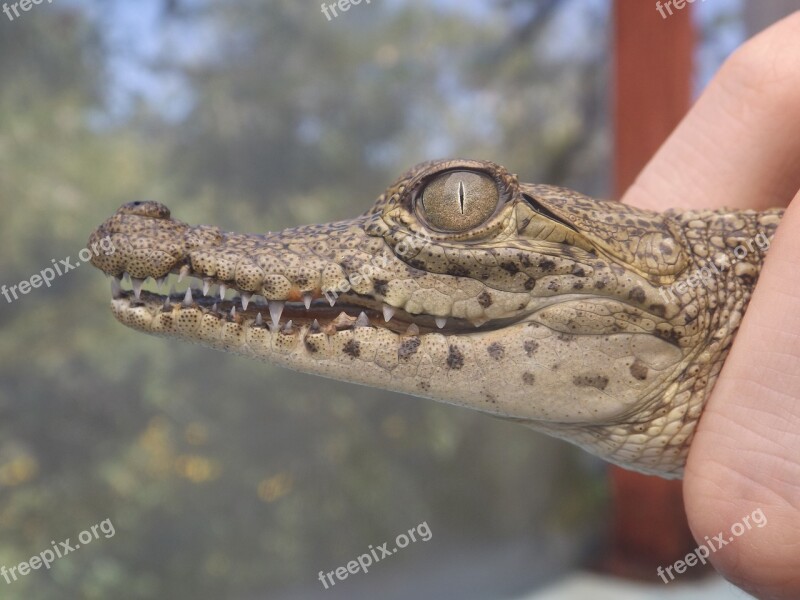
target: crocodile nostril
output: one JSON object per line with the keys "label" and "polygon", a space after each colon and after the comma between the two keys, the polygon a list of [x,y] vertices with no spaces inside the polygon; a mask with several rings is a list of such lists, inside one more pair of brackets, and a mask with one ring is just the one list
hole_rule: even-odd
{"label": "crocodile nostril", "polygon": [[124,204],[116,211],[120,214],[134,215],[160,219],[170,219],[170,210],[163,204],[153,201],[134,201]]}

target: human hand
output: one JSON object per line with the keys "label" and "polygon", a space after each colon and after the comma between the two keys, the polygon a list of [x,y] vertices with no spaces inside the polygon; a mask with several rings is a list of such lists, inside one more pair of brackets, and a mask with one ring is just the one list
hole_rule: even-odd
{"label": "human hand", "polygon": [[662,211],[668,208],[753,208],[788,207],[774,239],[753,296],[730,353],[703,413],[690,451],[684,479],[684,500],[692,531],[699,545],[723,532],[729,537],[732,526],[761,508],[767,525],[753,528],[709,556],[709,560],[728,579],[759,598],[800,599],[800,277],[800,124],[800,12],[796,12],[747,42],[724,65],[687,116],[623,197],[627,204]]}

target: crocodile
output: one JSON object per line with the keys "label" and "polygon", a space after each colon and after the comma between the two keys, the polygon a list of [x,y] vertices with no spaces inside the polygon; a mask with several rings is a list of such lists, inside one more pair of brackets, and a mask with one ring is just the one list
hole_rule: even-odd
{"label": "crocodile", "polygon": [[[193,226],[175,219],[165,205],[150,200],[126,203],[90,235],[90,244],[110,237],[114,251],[95,255],[91,262],[111,278],[112,311],[117,320],[134,329],[261,359],[299,371],[401,392],[474,409],[565,439],[619,466],[666,478],[680,478],[698,421],[738,329],[783,210],[671,210],[661,213],[592,198],[562,187],[524,183],[502,166],[488,161],[447,159],[418,164],[393,182],[367,212],[354,219],[260,234],[229,233],[212,226]],[[192,281],[184,293],[162,292],[168,277]]]}

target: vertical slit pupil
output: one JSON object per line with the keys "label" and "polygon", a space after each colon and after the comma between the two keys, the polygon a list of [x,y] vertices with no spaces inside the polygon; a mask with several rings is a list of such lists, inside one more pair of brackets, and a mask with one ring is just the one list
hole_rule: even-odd
{"label": "vertical slit pupil", "polygon": [[464,214],[465,191],[463,181],[459,181],[459,185],[458,190],[459,198],[461,213]]}

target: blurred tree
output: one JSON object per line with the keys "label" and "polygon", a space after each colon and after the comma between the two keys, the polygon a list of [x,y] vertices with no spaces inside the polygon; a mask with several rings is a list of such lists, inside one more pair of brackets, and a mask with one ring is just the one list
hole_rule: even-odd
{"label": "blurred tree", "polygon": [[[0,257],[1,282],[12,285],[82,247],[90,230],[124,201],[143,196],[161,200],[181,219],[255,231],[348,217],[363,211],[402,168],[444,154],[489,158],[508,164],[523,176],[603,192],[606,143],[603,122],[603,14],[594,4],[540,2],[532,13],[520,1],[486,7],[415,1],[362,4],[329,23],[315,6],[291,1],[187,1],[162,4],[145,32],[135,30],[129,2],[81,3],[82,10],[42,6],[3,28],[0,40],[0,230],[7,247]],[[101,276],[85,266],[9,306],[0,298],[0,562],[11,566],[105,518],[112,518],[118,533],[6,588],[0,580],[0,598],[221,598],[307,583],[316,589],[316,575],[427,519],[437,544],[407,554],[445,559],[442,548],[540,536],[557,525],[575,529],[600,505],[602,489],[573,475],[585,472],[575,450],[511,424],[424,401],[299,375],[213,352],[134,334],[112,321]],[[158,81],[180,81],[186,110],[137,95],[118,105],[121,60],[138,54],[126,41],[144,36],[151,53],[137,66]],[[563,33],[595,32],[581,44],[556,43]],[[401,570],[407,557],[397,556],[390,567]]]}

